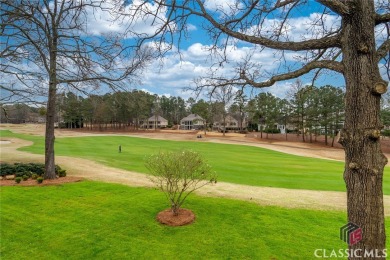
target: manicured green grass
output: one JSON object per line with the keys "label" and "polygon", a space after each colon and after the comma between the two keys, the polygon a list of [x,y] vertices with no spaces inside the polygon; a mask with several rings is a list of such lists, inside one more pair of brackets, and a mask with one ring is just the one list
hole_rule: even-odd
{"label": "manicured green grass", "polygon": [[[22,139],[34,142],[34,146],[43,147],[44,147],[44,138],[41,136],[34,135],[30,134],[24,134],[14,133],[8,130],[0,130],[0,137],[13,137]],[[40,151],[39,153],[41,153]]]}
{"label": "manicured green grass", "polygon": [[[218,175],[218,180],[227,182],[257,186],[265,186],[298,189],[339,191],[345,191],[345,185],[343,179],[343,163],[335,161],[296,156],[261,148],[248,146],[210,143],[199,141],[175,141],[159,140],[121,136],[95,136],[97,137],[56,138],[56,155],[65,155],[90,159],[113,167],[147,173],[144,162],[146,156],[161,150],[175,150],[189,148],[199,152],[206,158]],[[15,134],[8,131],[0,131],[1,136],[12,136],[30,140],[34,142],[33,146],[22,148],[22,150],[42,154],[44,150],[42,137]],[[384,194],[390,194],[390,182],[389,173],[386,168],[384,182]],[[118,153],[118,145],[122,145],[122,153]]]}
{"label": "manicured green grass", "polygon": [[347,222],[345,213],[334,211],[321,211],[279,208],[275,207],[263,207],[250,203],[226,199],[191,196],[183,207],[193,210],[197,217],[196,222],[188,226],[172,228],[158,224],[155,220],[156,213],[166,208],[165,196],[160,192],[152,189],[140,188],[133,188],[121,185],[86,181],[58,186],[26,187],[2,187],[0,199],[1,211],[0,217],[1,225],[1,259],[159,259],[313,259],[314,249],[343,249],[347,245],[339,239],[339,228]]}

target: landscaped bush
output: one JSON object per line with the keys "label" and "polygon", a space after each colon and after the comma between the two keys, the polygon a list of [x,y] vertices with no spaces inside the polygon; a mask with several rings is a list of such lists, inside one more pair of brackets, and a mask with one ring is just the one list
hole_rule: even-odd
{"label": "landscaped bush", "polygon": [[66,177],[66,170],[61,169],[60,171],[59,169],[59,175],[58,173],[59,177]]}
{"label": "landscaped bush", "polygon": [[31,163],[29,164],[30,166],[29,170],[34,173],[39,174],[37,175],[42,176],[44,174],[45,170],[44,171],[45,167],[44,164],[40,163]]}
{"label": "landscaped bush", "polygon": [[66,170],[62,169],[59,165],[56,165],[55,168],[55,172],[57,176],[62,177],[66,177]]}
{"label": "landscaped bush", "polygon": [[35,180],[39,177],[38,174],[34,173],[34,175],[33,173],[31,177],[34,181]]}
{"label": "landscaped bush", "polygon": [[43,175],[44,171],[44,164],[36,163],[15,163],[13,167],[15,175],[18,176],[23,177],[21,176],[26,175],[31,176],[33,172],[34,173],[38,174],[39,176]]}
{"label": "landscaped bush", "polygon": [[4,177],[2,176],[13,175],[14,173],[14,166],[7,163],[1,163],[0,166],[0,176],[1,176]]}
{"label": "landscaped bush", "polygon": [[[36,174],[38,176],[42,176],[45,172],[45,165],[41,163],[16,163],[12,165],[7,163],[1,163],[0,166],[0,176],[3,177],[9,175],[14,175],[17,177],[22,177],[25,175],[29,176],[27,177],[32,177],[33,174]],[[60,166],[56,165],[55,168],[55,173],[61,177],[65,177],[66,175],[66,170],[63,170]]]}
{"label": "landscaped bush", "polygon": [[16,172],[15,175],[17,177],[21,177],[23,178],[25,176],[29,177],[27,178],[31,177],[32,173],[33,172],[27,171],[22,171],[20,172]]}
{"label": "landscaped bush", "polygon": [[23,175],[22,177],[23,181],[27,181],[29,178],[29,176],[27,175]]}
{"label": "landscaped bush", "polygon": [[38,184],[41,184],[43,181],[44,180],[43,177],[38,177],[37,180]]}
{"label": "landscaped bush", "polygon": [[276,133],[274,134],[279,133],[280,133],[280,130],[278,129],[264,129],[264,131],[262,132],[267,133]]}
{"label": "landscaped bush", "polygon": [[59,175],[59,172],[62,170],[60,166],[59,165],[55,165],[55,171],[56,175]]}
{"label": "landscaped bush", "polygon": [[381,135],[387,137],[389,137],[390,135],[390,130],[385,129],[387,130],[382,130],[382,131]]}
{"label": "landscaped bush", "polygon": [[20,183],[22,179],[22,177],[16,177],[15,180],[16,183]]}

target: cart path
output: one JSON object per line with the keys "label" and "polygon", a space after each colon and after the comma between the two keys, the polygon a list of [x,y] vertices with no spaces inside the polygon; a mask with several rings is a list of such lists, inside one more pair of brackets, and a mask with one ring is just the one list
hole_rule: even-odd
{"label": "cart path", "polygon": [[[197,194],[212,197],[220,197],[236,199],[253,202],[262,205],[271,205],[289,208],[297,208],[327,210],[346,210],[346,192],[320,191],[304,190],[251,186],[219,182],[216,184],[206,186],[196,192]],[[132,186],[152,187],[153,185],[145,174],[113,168],[95,162],[90,160],[63,156],[56,156],[56,162],[65,168],[70,176],[76,176],[91,180],[116,183]],[[32,154],[20,151],[16,149],[25,146],[32,145],[32,142],[14,138],[3,138],[3,140],[7,140],[11,142],[2,142],[0,145],[0,156],[1,162],[42,162],[44,159],[43,155]],[[386,216],[390,216],[390,195],[384,195],[385,212]]]}

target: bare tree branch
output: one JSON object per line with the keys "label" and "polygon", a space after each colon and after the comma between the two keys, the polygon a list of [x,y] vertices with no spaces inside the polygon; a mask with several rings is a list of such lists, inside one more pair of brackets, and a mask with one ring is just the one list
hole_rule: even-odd
{"label": "bare tree branch", "polygon": [[375,22],[376,25],[385,23],[389,23],[390,21],[390,13],[385,13],[387,14],[381,14],[383,15],[377,14],[376,13]]}
{"label": "bare tree branch", "polygon": [[344,69],[342,63],[334,61],[314,61],[312,62],[307,64],[301,68],[301,69],[286,73],[278,75],[276,75],[272,77],[267,81],[259,83],[255,82],[254,80],[249,78],[243,73],[240,75],[243,80],[245,80],[245,83],[252,86],[256,88],[260,88],[267,87],[271,86],[277,82],[296,78],[305,74],[306,74],[312,70],[316,69],[321,68],[329,69],[340,73],[343,73]]}
{"label": "bare tree branch", "polygon": [[280,50],[289,50],[298,51],[314,49],[320,49],[334,47],[340,47],[340,35],[338,34],[334,36],[326,37],[319,39],[313,39],[305,41],[298,42],[294,42],[288,41],[287,42],[275,41],[265,37],[249,35],[241,32],[235,31],[230,28],[224,24],[217,21],[207,12],[205,7],[201,0],[196,0],[200,8],[201,12],[199,13],[193,11],[195,14],[204,18],[212,24],[216,28],[220,30],[224,33],[234,38],[242,40],[246,42],[264,46],[270,48]]}
{"label": "bare tree branch", "polygon": [[343,1],[325,0],[317,0],[317,1],[330,9],[334,12],[340,15],[346,15],[350,13],[350,10],[348,6],[343,3]]}
{"label": "bare tree branch", "polygon": [[390,55],[389,52],[390,54],[390,39],[387,39],[386,41],[382,43],[382,44],[378,49],[376,55],[377,53],[377,60],[378,62],[385,57],[385,56]]}

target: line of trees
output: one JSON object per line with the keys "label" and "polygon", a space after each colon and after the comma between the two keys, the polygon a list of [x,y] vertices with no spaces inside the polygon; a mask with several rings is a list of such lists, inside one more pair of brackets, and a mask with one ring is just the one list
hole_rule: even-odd
{"label": "line of trees", "polygon": [[46,108],[42,106],[40,107],[35,107],[29,106],[24,103],[18,103],[10,105],[1,105],[0,112],[0,123],[20,123],[33,122],[35,123],[44,122],[44,117],[46,114]]}
{"label": "line of trees", "polygon": [[[237,92],[227,105],[217,99],[207,101],[203,99],[196,100],[191,97],[186,101],[182,97],[153,95],[145,91],[135,90],[128,92],[118,92],[101,95],[91,95],[87,97],[79,96],[71,92],[57,94],[56,122],[60,122],[59,126],[63,128],[84,128],[104,130],[108,128],[121,129],[139,129],[142,122],[154,115],[166,118],[170,126],[179,125],[181,119],[191,113],[200,115],[206,122],[207,128],[211,129],[213,122],[221,122],[228,114],[234,117],[239,123],[239,129],[244,131],[245,125],[248,131],[259,130],[262,138],[268,138],[268,133],[280,133],[277,125],[286,127],[285,133],[287,138],[287,133],[295,133],[301,136],[303,142],[317,141],[318,135],[324,135],[326,145],[334,145],[335,139],[344,122],[344,89],[328,85],[320,87],[305,85],[298,81],[289,90],[286,98],[279,98],[268,92],[263,92],[249,99],[241,90]],[[10,105],[2,105],[0,112],[0,123],[8,123],[42,122],[46,114],[46,108],[29,106],[23,102]],[[390,125],[390,116],[389,95],[385,95],[382,100],[381,113],[382,121],[386,127]],[[381,133],[386,136],[390,135],[390,131],[385,130]]]}
{"label": "line of trees", "polygon": [[315,87],[311,86],[303,86],[298,83],[291,88],[290,94],[286,99],[279,98],[267,92],[261,93],[250,99],[240,92],[235,93],[234,98],[229,98],[229,101],[217,99],[206,101],[202,99],[197,101],[192,98],[185,100],[180,97],[169,96],[171,97],[153,95],[143,91],[135,90],[128,92],[118,92],[101,96],[91,95],[86,98],[76,95],[70,92],[58,95],[58,111],[64,124],[63,127],[72,128],[87,127],[92,129],[93,127],[101,129],[111,127],[116,129],[125,128],[132,128],[137,129],[141,126],[141,122],[152,116],[161,116],[167,119],[170,126],[180,124],[181,119],[191,113],[197,114],[205,119],[210,129],[213,122],[222,122],[228,114],[234,117],[240,124],[239,129],[243,129],[243,122],[248,123],[249,130],[259,130],[268,134],[278,132],[277,125],[288,126],[289,131],[301,134],[304,142],[307,134],[312,142],[312,137],[324,133],[326,145],[328,142],[328,136],[332,136],[332,146],[338,130],[342,127],[344,111],[344,93],[342,89],[332,86]]}
{"label": "line of trees", "polygon": [[168,97],[164,96],[160,97],[140,90],[135,90],[128,92],[122,92],[110,93],[103,95],[90,95],[87,97],[78,96],[71,92],[58,94],[57,113],[58,121],[62,122],[59,126],[69,128],[75,128],[86,127],[90,129],[97,128],[101,130],[109,128],[120,129],[132,128],[137,129],[141,126],[141,122],[152,116],[162,116],[168,120],[172,124],[178,124],[181,118],[185,116],[187,112],[185,100],[180,97]]}
{"label": "line of trees", "polygon": [[[333,147],[335,136],[342,127],[344,118],[344,93],[343,89],[329,85],[321,87],[309,86],[303,86],[298,80],[291,88],[286,98],[279,98],[266,91],[250,98],[240,91],[230,95],[229,100],[215,98],[208,101],[201,99],[196,101],[192,98],[185,100],[180,97],[170,96],[170,97],[154,95],[140,90],[135,90],[128,92],[119,92],[102,95],[91,95],[87,97],[79,96],[71,92],[63,93],[57,95],[56,119],[60,127],[73,128],[105,129],[109,128],[120,129],[139,129],[142,122],[152,116],[162,116],[168,120],[169,126],[178,125],[181,119],[191,113],[201,115],[205,120],[209,129],[214,122],[223,122],[228,115],[233,116],[239,123],[238,129],[243,130],[245,122],[248,130],[260,130],[262,138],[264,132],[267,139],[269,133],[278,133],[277,125],[287,127],[286,132],[293,132],[301,135],[303,141],[313,141],[318,135],[325,134],[325,144],[331,143],[327,137],[332,136],[331,144]],[[16,114],[22,123],[26,120],[28,111],[23,103],[10,106],[3,106],[5,112]],[[43,108],[31,108],[36,112],[44,115]],[[383,106],[383,115],[387,115],[387,106]],[[2,122],[7,122],[7,117],[2,117]]]}

